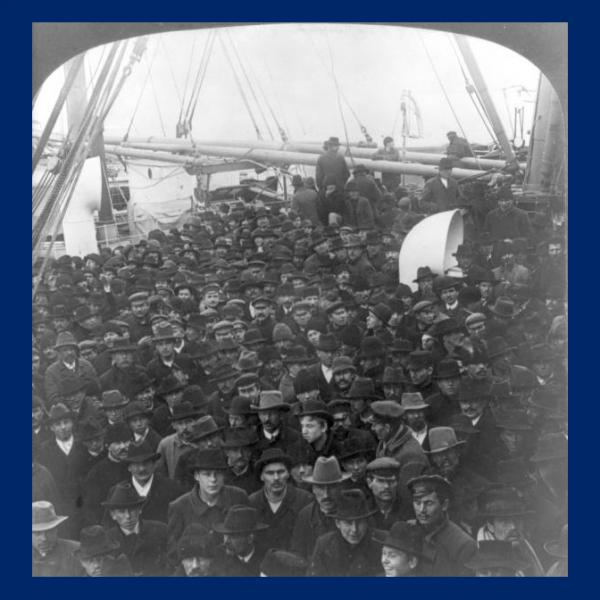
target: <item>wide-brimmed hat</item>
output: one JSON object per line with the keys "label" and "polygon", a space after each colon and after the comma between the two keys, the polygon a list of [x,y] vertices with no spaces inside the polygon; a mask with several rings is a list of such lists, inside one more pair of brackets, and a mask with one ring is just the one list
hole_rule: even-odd
{"label": "wide-brimmed hat", "polygon": [[319,338],[316,348],[321,351],[329,352],[333,352],[337,350],[340,346],[340,344],[336,337],[332,334],[322,334]]}
{"label": "wide-brimmed hat", "polygon": [[57,403],[51,407],[48,413],[48,420],[50,423],[58,421],[62,419],[67,419],[74,420],[74,415],[66,405],[62,403]]}
{"label": "wide-brimmed hat", "polygon": [[145,503],[146,499],[139,496],[131,484],[127,482],[116,484],[110,491],[107,500],[101,503],[101,505],[109,509],[128,508],[140,507]]}
{"label": "wide-brimmed hat", "polygon": [[220,433],[224,428],[223,426],[219,426],[211,415],[204,415],[195,422],[191,428],[189,435],[189,440],[193,443]]}
{"label": "wide-brimmed hat", "polygon": [[111,539],[108,535],[106,530],[100,525],[92,525],[81,530],[80,537],[80,548],[72,553],[77,559],[87,559],[111,553],[120,548],[120,544],[116,541]]}
{"label": "wide-brimmed hat", "polygon": [[288,469],[291,469],[293,465],[293,459],[280,448],[269,448],[263,451],[259,459],[256,463],[256,470],[259,475],[265,466],[274,463],[282,463],[286,465]]}
{"label": "wide-brimmed hat", "polygon": [[307,351],[305,346],[297,345],[299,346],[294,346],[288,349],[285,357],[283,359],[284,364],[301,364],[313,362],[314,358],[308,356]]}
{"label": "wide-brimmed hat", "polygon": [[130,402],[117,388],[112,390],[107,390],[103,392],[101,397],[102,405],[102,409],[107,410],[115,409],[124,407]]}
{"label": "wide-brimmed hat", "polygon": [[149,442],[146,440],[139,444],[131,444],[128,449],[127,455],[124,460],[124,462],[131,463],[139,463],[149,461],[157,461],[162,455],[156,451]]}
{"label": "wide-brimmed hat", "polygon": [[53,504],[47,501],[37,501],[32,503],[32,532],[48,531],[57,527],[69,517],[56,515],[55,509]]}
{"label": "wide-brimmed hat", "polygon": [[409,354],[408,359],[408,363],[407,368],[410,370],[417,370],[432,367],[434,363],[433,356],[431,352],[426,350],[415,350]]}
{"label": "wide-brimmed hat", "polygon": [[300,418],[306,416],[322,418],[328,422],[330,426],[333,424],[333,418],[329,411],[328,411],[326,403],[321,400],[315,399],[308,399],[302,402],[301,402],[297,416]]}
{"label": "wide-brimmed hat", "polygon": [[434,278],[438,276],[438,275],[432,272],[429,266],[422,267],[418,267],[416,276],[413,282],[416,283],[421,280],[427,278]]}
{"label": "wide-brimmed hat", "polygon": [[402,408],[406,411],[415,410],[423,410],[429,408],[429,404],[425,402],[421,393],[419,392],[406,392],[401,394],[401,404]]}
{"label": "wide-brimmed hat", "polygon": [[171,422],[192,418],[198,418],[202,413],[192,406],[191,402],[183,401],[176,404],[175,405],[172,410],[172,413],[169,418]]}
{"label": "wide-brimmed hat", "polygon": [[112,347],[108,348],[108,352],[112,354],[119,352],[136,352],[138,348],[136,345],[131,343],[128,338],[118,338],[114,340]]}
{"label": "wide-brimmed hat", "polygon": [[267,390],[260,393],[258,406],[254,409],[257,411],[277,410],[286,411],[290,410],[290,405],[283,400],[283,397],[281,392],[277,390]]}
{"label": "wide-brimmed hat", "polygon": [[185,385],[179,378],[172,374],[170,374],[165,377],[161,379],[160,383],[156,391],[158,395],[163,395],[171,394],[178,391],[185,389]]}
{"label": "wide-brimmed hat", "polygon": [[334,514],[330,515],[333,519],[350,520],[365,519],[376,513],[378,509],[370,509],[365,494],[361,489],[355,488],[347,490],[343,490],[336,502],[336,509]]}
{"label": "wide-brimmed hat", "polygon": [[266,529],[270,526],[258,521],[259,514],[257,509],[249,506],[241,505],[235,505],[230,507],[225,518],[224,522],[213,525],[213,530],[221,534],[248,534]]}
{"label": "wide-brimmed hat", "polygon": [[252,400],[249,398],[239,396],[235,396],[231,401],[228,407],[224,408],[224,412],[229,415],[234,416],[247,416],[253,414],[255,414],[256,410],[252,405]]}
{"label": "wide-brimmed hat", "polygon": [[138,400],[134,400],[136,401],[129,402],[126,407],[124,412],[124,416],[125,420],[129,420],[137,416],[145,416],[151,418],[153,414],[153,411],[147,407],[144,403]]}
{"label": "wide-brimmed hat", "polygon": [[260,572],[269,577],[304,577],[308,566],[307,560],[301,556],[290,551],[271,548],[266,553],[260,565]]}
{"label": "wide-brimmed hat", "polygon": [[445,358],[440,361],[439,362],[434,370],[433,378],[438,380],[441,379],[447,379],[460,378],[461,375],[459,362],[454,359],[449,358]]}
{"label": "wide-brimmed hat", "polygon": [[505,486],[498,486],[487,490],[480,494],[478,500],[478,515],[483,518],[506,517],[514,517],[531,515],[532,511],[528,510],[522,497],[516,488]]}
{"label": "wide-brimmed hat", "polygon": [[223,452],[220,448],[208,448],[195,451],[190,467],[192,471],[203,470],[209,471],[216,470],[220,470],[227,471],[229,468],[226,458]]}
{"label": "wide-brimmed hat", "polygon": [[376,395],[373,380],[370,378],[357,376],[354,380],[350,388],[348,395],[348,399],[381,400],[380,396]]}
{"label": "wide-brimmed hat", "polygon": [[550,540],[544,544],[544,550],[550,555],[556,558],[563,559],[568,559],[568,524],[565,524],[561,529],[560,535],[558,539]]}
{"label": "wide-brimmed hat", "polygon": [[78,349],[78,345],[77,341],[72,333],[68,331],[63,331],[58,334],[54,347],[54,349],[58,349],[64,347],[72,346]]}
{"label": "wide-brimmed hat", "polygon": [[514,300],[507,296],[499,296],[493,305],[489,307],[490,312],[497,316],[505,318],[512,318],[516,316],[519,311],[515,304]]}
{"label": "wide-brimmed hat", "polygon": [[417,556],[422,556],[423,533],[421,529],[418,525],[409,523],[402,521],[396,521],[388,532],[376,530],[372,535],[372,539],[379,544],[397,549],[410,555]]}
{"label": "wide-brimmed hat", "polygon": [[475,570],[495,568],[504,568],[512,571],[516,571],[527,567],[528,563],[517,557],[513,548],[512,543],[508,541],[492,540],[482,540],[478,542],[478,548],[476,554],[464,564],[468,569]]}
{"label": "wide-brimmed hat", "polygon": [[457,440],[455,431],[450,427],[434,427],[429,430],[428,435],[430,450],[425,452],[429,454],[439,453],[455,447],[464,445],[466,442]]}
{"label": "wide-brimmed hat", "polygon": [[256,432],[252,429],[240,427],[226,429],[224,432],[223,439],[221,446],[223,449],[234,448],[249,447],[255,445],[259,441]]}
{"label": "wide-brimmed hat", "polygon": [[312,475],[303,478],[303,481],[310,484],[321,485],[334,485],[348,480],[351,476],[351,474],[342,472],[338,460],[335,456],[325,457],[320,455],[315,462]]}
{"label": "wide-brimmed hat", "polygon": [[263,365],[263,362],[259,360],[257,352],[253,351],[242,351],[239,358],[237,362],[233,364],[233,368],[239,371],[252,371],[260,369]]}

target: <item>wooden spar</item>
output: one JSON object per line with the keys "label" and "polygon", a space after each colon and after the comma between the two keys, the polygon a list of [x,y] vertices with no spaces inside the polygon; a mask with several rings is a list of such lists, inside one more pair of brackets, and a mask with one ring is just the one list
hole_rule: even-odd
{"label": "wooden spar", "polygon": [[[143,148],[150,148],[149,144],[172,145],[174,151],[191,151],[200,144],[227,147],[238,147],[265,150],[271,150],[319,154],[323,151],[322,144],[303,142],[292,142],[283,143],[260,140],[197,140],[193,141],[174,138],[159,138],[153,137],[147,138],[135,137],[123,142],[121,138],[114,136],[106,136],[106,142],[125,146]],[[457,164],[459,168],[480,170],[499,169],[505,168],[507,163],[503,160],[468,158],[463,158]],[[439,160],[447,155],[428,152],[406,151],[403,155],[406,161],[438,166]],[[354,158],[370,159],[377,149],[360,147],[350,145],[350,152]],[[350,154],[347,147],[344,143],[339,150],[346,155]],[[526,166],[524,162],[521,166],[524,170]]]}
{"label": "wooden spar", "polygon": [[[316,166],[319,155],[307,153],[232,147],[195,144],[194,149],[195,153],[207,156],[216,156],[252,160],[263,163],[284,165],[299,164]],[[117,145],[106,144],[105,151],[110,154],[174,163],[191,166],[200,166],[207,161],[201,159],[172,154],[175,149],[172,144],[164,144],[152,143],[147,145],[155,150],[134,148],[125,144]],[[409,174],[430,177],[437,175],[438,171],[436,166],[388,161],[374,161],[366,159],[360,162],[372,170],[386,173]],[[484,171],[479,171],[455,168],[452,175],[458,179],[477,176],[482,180],[489,180],[489,174]],[[349,169],[353,168],[352,159],[345,157]]]}

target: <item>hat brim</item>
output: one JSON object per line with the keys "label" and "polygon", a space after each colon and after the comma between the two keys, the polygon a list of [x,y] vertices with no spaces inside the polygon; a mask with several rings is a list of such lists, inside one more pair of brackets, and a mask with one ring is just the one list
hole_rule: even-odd
{"label": "hat brim", "polygon": [[79,549],[74,551],[73,554],[77,559],[82,559],[91,558],[104,555],[109,554],[120,548],[120,544],[116,542],[109,541],[108,545],[102,548],[100,548],[92,552]]}
{"label": "hat brim", "polygon": [[271,410],[281,410],[286,412],[290,410],[291,409],[291,405],[286,403],[279,403],[281,404],[276,404],[269,407],[266,407],[262,408],[259,406],[254,409],[254,413],[270,411]]}
{"label": "hat brim", "polygon": [[380,530],[376,530],[372,535],[372,539],[377,543],[383,546],[387,546],[401,551],[411,555],[420,557],[423,556],[422,552],[410,547],[406,544],[403,544],[401,540],[396,539],[392,539],[388,537],[389,533]]}
{"label": "hat brim", "polygon": [[40,532],[47,531],[53,529],[57,527],[62,523],[70,517],[66,516],[57,516],[54,520],[46,523],[32,524],[32,532]]}
{"label": "hat brim", "polygon": [[[121,352],[136,352],[138,348],[136,347],[138,346],[129,345],[131,346],[125,346],[114,348],[116,347],[108,348],[108,352],[111,354]],[[152,338],[155,339],[157,338]]]}
{"label": "hat brim", "polygon": [[320,411],[311,411],[305,412],[298,413],[297,417],[300,418],[306,416],[316,417],[325,419],[328,423],[333,424],[334,420],[333,416],[328,412]]}
{"label": "hat brim", "polygon": [[161,454],[157,452],[151,454],[133,457],[126,457],[123,461],[127,463],[140,463],[150,461],[156,461],[161,458]]}
{"label": "hat brim", "polygon": [[352,520],[367,519],[375,514],[379,511],[377,509],[373,509],[367,511],[363,513],[355,514],[349,513],[351,514],[345,514],[335,513],[328,516],[334,519],[351,521]]}
{"label": "hat brim", "polygon": [[466,444],[466,441],[462,440],[457,440],[457,442],[450,446],[434,450],[425,450],[423,451],[427,454],[434,454],[442,452],[456,447],[461,446]]}
{"label": "hat brim", "polygon": [[190,437],[190,441],[195,442],[193,441],[198,441],[212,436],[216,434],[218,434],[223,430],[226,428],[224,426],[220,426],[213,430],[196,435],[191,434],[193,435]]}
{"label": "hat brim", "polygon": [[246,534],[267,529],[270,527],[267,524],[258,522],[253,527],[241,529],[230,529],[225,526],[225,523],[218,523],[213,526],[213,530],[218,533],[223,534],[229,534],[233,535],[238,534]]}
{"label": "hat brim", "polygon": [[329,485],[333,485],[345,482],[346,481],[351,478],[351,474],[342,472],[340,479],[335,480],[331,481],[319,481],[314,479],[313,475],[302,478],[303,482],[311,484],[324,486]]}
{"label": "hat brim", "polygon": [[280,463],[285,464],[289,471],[291,470],[294,464],[294,462],[292,458],[286,455],[283,456],[275,457],[264,460],[258,460],[256,463],[256,473],[259,477],[263,468],[269,464]]}

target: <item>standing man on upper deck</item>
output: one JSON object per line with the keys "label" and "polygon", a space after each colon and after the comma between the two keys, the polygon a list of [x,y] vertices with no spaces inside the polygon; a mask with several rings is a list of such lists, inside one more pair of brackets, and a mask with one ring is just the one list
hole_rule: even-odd
{"label": "standing man on upper deck", "polygon": [[335,178],[338,189],[344,189],[345,184],[349,177],[350,173],[345,161],[343,155],[339,154],[340,143],[338,137],[330,137],[326,145],[326,152],[322,154],[318,157],[316,168],[316,182],[318,189],[322,189],[324,185],[325,176],[331,175]]}

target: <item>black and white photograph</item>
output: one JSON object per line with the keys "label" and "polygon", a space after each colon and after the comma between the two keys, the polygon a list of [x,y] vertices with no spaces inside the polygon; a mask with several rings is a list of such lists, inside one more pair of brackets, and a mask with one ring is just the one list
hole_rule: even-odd
{"label": "black and white photograph", "polygon": [[33,22],[32,43],[32,577],[568,577],[567,23],[323,23],[83,23]]}

